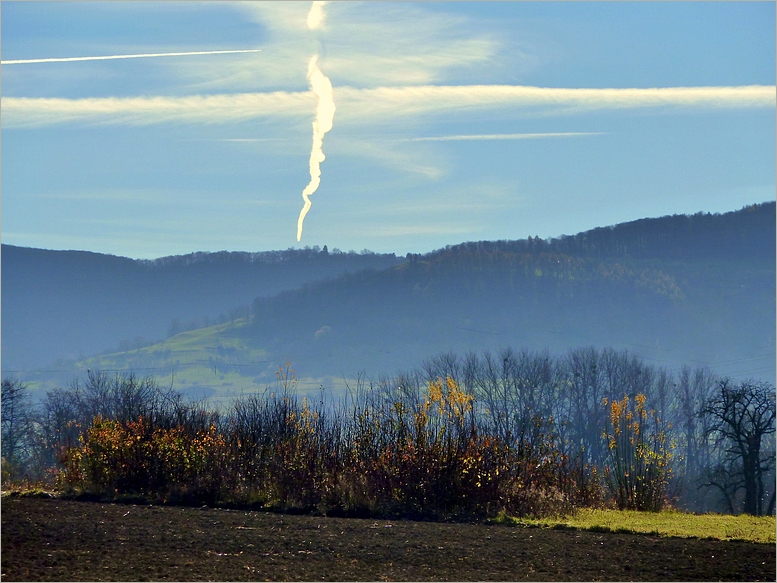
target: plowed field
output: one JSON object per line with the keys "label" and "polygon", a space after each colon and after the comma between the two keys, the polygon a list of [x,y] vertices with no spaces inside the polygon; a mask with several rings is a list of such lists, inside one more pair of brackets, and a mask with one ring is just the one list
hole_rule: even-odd
{"label": "plowed field", "polygon": [[297,516],[223,509],[123,505],[50,499],[5,497],[2,502],[2,580],[7,581],[34,580],[58,581],[143,580],[165,581],[318,580],[359,581],[400,580],[592,581],[596,580],[637,581],[709,581],[714,580],[775,581],[775,545],[581,531],[510,527],[501,525],[463,524]]}

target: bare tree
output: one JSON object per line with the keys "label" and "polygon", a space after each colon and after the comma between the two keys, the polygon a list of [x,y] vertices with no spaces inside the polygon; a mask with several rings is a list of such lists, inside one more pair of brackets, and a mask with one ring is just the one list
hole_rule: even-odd
{"label": "bare tree", "polygon": [[458,383],[460,383],[461,366],[458,358],[456,354],[452,352],[447,352],[430,358],[423,361],[422,368],[425,374],[427,382],[432,382],[439,378],[444,379],[451,378]]}
{"label": "bare tree", "polygon": [[1,406],[2,410],[2,455],[4,468],[3,477],[7,476],[12,479],[20,472],[26,463],[30,453],[33,417],[32,409],[27,392],[27,386],[18,380],[3,379],[2,384]]}
{"label": "bare tree", "polygon": [[568,418],[570,443],[571,449],[570,454],[580,456],[581,464],[590,464],[601,466],[604,459],[604,454],[601,436],[605,425],[606,411],[601,401],[605,397],[611,398],[610,394],[605,392],[604,369],[600,352],[593,347],[572,349],[566,356],[566,367],[568,371],[568,382],[565,397],[569,404]]}
{"label": "bare tree", "polygon": [[[750,381],[736,383],[727,378],[719,382],[717,390],[702,412],[709,416],[726,456],[724,462],[709,474],[708,485],[716,487],[722,492],[732,506],[731,500],[738,489],[744,489],[744,513],[761,516],[765,495],[764,477],[773,469],[775,462],[773,440],[766,439],[775,432],[775,387],[766,383]],[[770,511],[774,504],[769,502]]]}
{"label": "bare tree", "polygon": [[[716,505],[708,494],[709,490],[699,488],[708,481],[707,470],[712,465],[711,458],[714,449],[714,432],[711,426],[711,417],[701,414],[716,387],[717,379],[708,369],[684,366],[679,373],[676,399],[678,403],[674,416],[675,420],[674,427],[679,449],[684,454],[679,457],[677,480],[678,495],[684,507],[699,512],[710,511]],[[734,512],[728,492],[720,491],[729,511]],[[723,475],[719,471],[718,478]]]}
{"label": "bare tree", "polygon": [[78,412],[78,405],[72,391],[60,387],[47,392],[37,417],[36,452],[38,471],[55,466],[59,463],[59,456],[65,448],[75,445],[84,427],[80,423]]}

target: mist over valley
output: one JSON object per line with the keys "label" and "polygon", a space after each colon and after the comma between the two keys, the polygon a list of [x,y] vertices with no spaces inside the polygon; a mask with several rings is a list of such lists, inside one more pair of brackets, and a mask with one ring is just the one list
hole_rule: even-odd
{"label": "mist over valley", "polygon": [[374,379],[419,367],[435,355],[495,352],[508,347],[562,355],[571,349],[588,346],[625,350],[653,366],[677,373],[683,365],[708,368],[714,373],[774,382],[775,312],[775,203],[770,202],[723,214],[679,215],[640,220],[553,239],[467,242],[425,254],[406,255],[343,252],[318,248],[258,253],[202,253],[145,261],[81,252],[50,251],[2,245],[3,376],[14,376],[40,391],[64,385],[91,369],[147,374],[194,397],[222,398],[273,387],[277,368],[291,362],[302,392],[324,388],[339,392],[358,377]]}

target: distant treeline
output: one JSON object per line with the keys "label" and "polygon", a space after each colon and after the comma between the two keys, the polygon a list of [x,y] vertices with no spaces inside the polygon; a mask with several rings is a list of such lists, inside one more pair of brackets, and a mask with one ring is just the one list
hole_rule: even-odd
{"label": "distant treeline", "polygon": [[611,226],[597,228],[574,235],[548,239],[532,238],[512,240],[470,242],[450,246],[423,256],[415,255],[415,259],[422,258],[433,261],[444,261],[452,258],[495,259],[504,260],[505,256],[527,254],[551,253],[599,259],[613,259],[624,258],[639,259],[660,258],[665,260],[678,259],[721,259],[739,257],[774,260],[775,218],[775,201],[748,206],[738,211],[721,214],[701,213],[640,219]]}
{"label": "distant treeline", "polygon": [[378,258],[390,261],[395,259],[395,254],[381,254],[365,249],[358,253],[352,250],[345,252],[335,247],[329,252],[327,244],[322,247],[315,245],[297,249],[291,248],[284,250],[278,250],[259,252],[196,252],[184,255],[169,256],[151,260],[142,260],[142,263],[153,268],[166,268],[172,266],[245,264],[256,263],[268,264],[319,261],[323,258],[332,257],[332,261],[339,261],[351,263],[362,258],[365,267],[374,267],[374,259]]}
{"label": "distant treeline", "polygon": [[504,511],[519,516],[569,512],[573,507],[610,505],[641,510],[659,510],[668,504],[691,510],[773,514],[775,505],[775,389],[766,383],[718,378],[703,369],[683,368],[678,376],[646,364],[623,350],[579,348],[560,356],[527,350],[440,355],[425,362],[420,369],[370,381],[361,377],[344,398],[336,399],[322,389],[319,399],[307,400],[295,395],[296,378],[289,365],[278,368],[275,390],[240,397],[218,410],[201,401],[193,403],[148,379],[90,371],[86,380],[48,393],[38,408],[32,406],[21,383],[3,380],[2,419],[3,482],[47,481],[63,491],[103,497],[166,502],[219,504],[344,515],[379,515],[425,517],[484,516]]}

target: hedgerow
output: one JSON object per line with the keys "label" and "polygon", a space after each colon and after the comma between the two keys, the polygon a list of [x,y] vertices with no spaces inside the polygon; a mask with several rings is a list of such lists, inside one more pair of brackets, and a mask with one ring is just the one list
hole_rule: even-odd
{"label": "hedgerow", "polygon": [[[105,498],[175,503],[214,504],[352,516],[462,517],[508,515],[535,517],[563,514],[580,507],[612,507],[652,511],[691,504],[703,509],[715,502],[713,486],[722,489],[732,513],[742,500],[731,442],[704,414],[716,397],[716,378],[702,370],[683,369],[677,384],[669,371],[651,368],[624,351],[575,349],[560,359],[543,352],[503,350],[498,354],[441,355],[423,363],[422,369],[366,382],[362,376],[343,396],[313,402],[296,394],[296,380],[290,366],[278,368],[276,390],[242,396],[215,410],[206,402],[189,402],[171,388],[162,388],[149,378],[90,372],[87,381],[48,393],[38,412],[25,409],[24,389],[3,392],[3,487],[20,479],[44,483],[53,474],[60,489]],[[774,494],[765,481],[774,465],[769,441],[764,441],[761,505],[773,514]],[[773,432],[773,417],[766,418],[763,432]],[[773,414],[773,393],[763,411]]]}
{"label": "hedgerow", "polygon": [[171,426],[143,417],[123,422],[96,416],[74,445],[63,450],[58,484],[61,489],[111,496],[141,495],[159,501],[225,503],[341,515],[384,515],[426,517],[493,515],[502,510],[516,515],[539,515],[555,512],[568,503],[570,475],[566,458],[553,448],[553,426],[536,417],[525,434],[498,436],[477,413],[473,396],[463,391],[453,378],[430,381],[421,399],[398,398],[390,401],[366,393],[349,408],[317,408],[292,394],[254,396],[238,399],[227,414],[212,417],[210,425],[196,428],[184,423]]}

